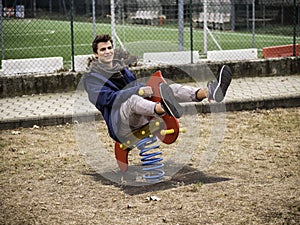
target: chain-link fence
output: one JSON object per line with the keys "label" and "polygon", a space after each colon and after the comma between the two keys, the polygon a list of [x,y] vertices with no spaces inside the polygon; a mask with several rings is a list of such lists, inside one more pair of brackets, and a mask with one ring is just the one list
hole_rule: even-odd
{"label": "chain-link fence", "polygon": [[134,56],[138,56],[138,63],[160,63],[164,64],[187,63],[195,63],[201,60],[248,60],[257,58],[299,56],[300,52],[299,46],[300,0],[163,0],[83,0],[60,0],[56,1],[16,0],[3,0],[0,5],[2,13],[0,18],[2,74],[12,74],[56,71],[61,70],[84,70],[87,56],[92,54],[91,43],[96,34],[105,33],[110,33],[114,40],[119,57],[128,57],[128,52]]}

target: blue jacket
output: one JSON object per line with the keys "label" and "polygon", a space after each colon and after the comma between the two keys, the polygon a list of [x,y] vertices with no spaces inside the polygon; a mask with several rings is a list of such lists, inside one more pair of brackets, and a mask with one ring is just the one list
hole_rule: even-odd
{"label": "blue jacket", "polygon": [[134,94],[138,94],[139,87],[145,86],[137,82],[135,75],[130,72],[128,68],[124,68],[121,72],[127,84],[126,88],[121,90],[112,82],[105,76],[100,74],[96,72],[91,72],[84,74],[83,79],[84,86],[86,91],[87,91],[90,102],[100,111],[107,125],[110,137],[119,142],[121,140],[116,136],[120,122],[120,108],[121,104]]}

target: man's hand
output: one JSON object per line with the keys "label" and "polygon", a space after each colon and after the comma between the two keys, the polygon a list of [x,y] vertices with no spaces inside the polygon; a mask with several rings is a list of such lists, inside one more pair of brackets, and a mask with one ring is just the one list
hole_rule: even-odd
{"label": "man's hand", "polygon": [[150,97],[153,95],[153,91],[151,87],[149,86],[144,86],[146,87],[141,87],[138,92],[138,93],[140,96],[145,98]]}

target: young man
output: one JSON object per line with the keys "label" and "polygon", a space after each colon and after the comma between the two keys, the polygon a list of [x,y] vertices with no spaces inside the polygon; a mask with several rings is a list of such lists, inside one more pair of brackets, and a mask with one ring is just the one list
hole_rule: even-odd
{"label": "young man", "polygon": [[149,122],[151,117],[156,116],[160,116],[166,113],[177,118],[181,117],[183,113],[183,109],[178,102],[182,102],[201,101],[205,98],[219,102],[223,100],[232,78],[231,69],[226,65],[221,68],[216,81],[209,82],[206,88],[202,89],[178,84],[173,84],[169,85],[162,83],[159,88],[162,98],[162,102],[153,102],[145,99],[153,94],[152,88],[138,82],[135,76],[119,61],[114,59],[114,55],[113,42],[111,38],[108,34],[97,35],[92,44],[92,48],[96,59],[91,62],[88,72],[84,74],[83,81],[90,101],[101,113],[107,125],[110,136],[116,141],[120,142],[123,136],[135,129],[137,129]]}

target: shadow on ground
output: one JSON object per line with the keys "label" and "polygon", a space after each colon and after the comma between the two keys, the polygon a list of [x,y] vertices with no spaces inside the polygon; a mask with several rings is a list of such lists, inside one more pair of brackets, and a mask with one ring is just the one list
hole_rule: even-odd
{"label": "shadow on ground", "polygon": [[195,184],[199,183],[206,184],[222,182],[232,180],[231,178],[219,177],[214,176],[206,175],[202,172],[196,169],[189,166],[185,166],[173,176],[172,179],[158,183],[153,184],[149,184],[141,186],[128,186],[116,183],[109,180],[103,176],[97,173],[89,173],[85,174],[92,177],[95,181],[100,182],[104,185],[113,185],[119,188],[127,194],[132,195],[142,194],[144,193],[163,190],[166,190],[182,186],[186,186],[191,184]]}

